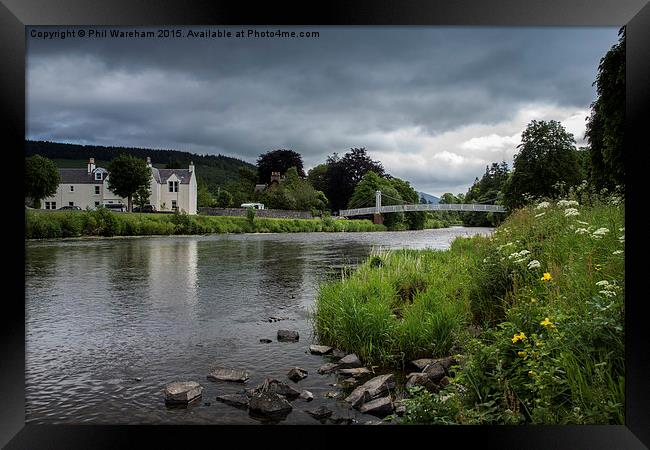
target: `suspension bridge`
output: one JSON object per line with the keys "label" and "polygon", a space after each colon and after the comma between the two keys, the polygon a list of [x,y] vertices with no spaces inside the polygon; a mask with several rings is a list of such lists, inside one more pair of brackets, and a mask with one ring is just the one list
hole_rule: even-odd
{"label": "suspension bridge", "polygon": [[[475,204],[407,204],[386,205],[382,206],[382,194],[380,190],[375,192],[375,206],[368,207],[349,209],[339,211],[339,216],[347,217],[365,215],[373,215],[373,223],[383,223],[383,218],[382,214],[386,213],[401,212],[428,211],[452,211],[506,213],[507,209],[501,205]],[[396,201],[403,201],[384,194],[384,196]],[[363,203],[369,203],[369,200]]]}

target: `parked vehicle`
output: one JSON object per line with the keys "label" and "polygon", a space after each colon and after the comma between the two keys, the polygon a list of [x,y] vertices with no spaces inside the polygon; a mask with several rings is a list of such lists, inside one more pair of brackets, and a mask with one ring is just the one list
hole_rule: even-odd
{"label": "parked vehicle", "polygon": [[156,209],[154,205],[149,204],[147,205],[146,205],[142,208],[138,207],[134,207],[133,210],[133,212],[137,212],[150,213],[156,212]]}
{"label": "parked vehicle", "polygon": [[78,206],[68,205],[64,206],[61,207],[57,209],[61,210],[81,210],[82,208]]}
{"label": "parked vehicle", "polygon": [[241,203],[241,208],[249,208],[261,210],[264,209],[264,204],[260,203],[243,203],[242,205]]}
{"label": "parked vehicle", "polygon": [[126,205],[119,203],[106,203],[102,206],[112,211],[119,212],[123,212],[127,210]]}

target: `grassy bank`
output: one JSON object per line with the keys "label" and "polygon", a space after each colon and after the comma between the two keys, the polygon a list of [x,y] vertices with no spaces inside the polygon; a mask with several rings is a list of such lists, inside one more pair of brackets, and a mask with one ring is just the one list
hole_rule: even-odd
{"label": "grassy bank", "polygon": [[[542,202],[514,212],[491,237],[458,238],[448,251],[402,251],[373,255],[355,271],[339,280],[321,284],[315,307],[314,328],[321,342],[357,352],[366,363],[401,367],[404,362],[423,357],[456,354],[459,364],[449,385],[438,392],[415,391],[406,403],[405,423],[452,423],[475,424],[506,423],[623,423],[624,379],[624,212],[621,199],[613,198],[581,205],[574,201]],[[478,337],[471,337],[468,326],[482,330]]]}
{"label": "grassy bank", "polygon": [[366,220],[334,220],[330,218],[320,219],[285,219],[246,217],[192,216],[181,214],[116,213],[103,209],[96,211],[52,211],[26,210],[26,219],[25,234],[27,239],[72,237],[83,236],[126,236],[224,233],[253,233],[258,232],[269,233],[303,232],[337,232],[382,231],[386,228]]}

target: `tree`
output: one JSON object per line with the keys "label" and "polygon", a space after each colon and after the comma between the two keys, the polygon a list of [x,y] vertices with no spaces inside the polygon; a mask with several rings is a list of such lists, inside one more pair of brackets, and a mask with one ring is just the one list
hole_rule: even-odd
{"label": "tree", "polygon": [[170,159],[168,163],[165,165],[165,169],[180,169],[181,167],[181,165],[179,161],[175,159],[174,160]]}
{"label": "tree", "polygon": [[137,190],[134,195],[134,202],[140,209],[142,212],[144,208],[149,203],[151,192],[149,184],[141,185]]}
{"label": "tree", "polygon": [[[469,189],[464,199],[464,203],[493,204],[501,204],[504,195],[504,191],[509,175],[508,165],[504,160],[500,163],[492,163],[491,166],[486,166],[486,171],[481,179],[476,178],[475,182]],[[482,212],[464,212],[461,217],[464,226],[497,226],[501,219],[501,216]]]}
{"label": "tree", "polygon": [[581,171],[575,147],[575,141],[572,134],[568,133],[558,121],[539,121],[533,120],[522,133],[522,143],[517,147],[521,150],[514,157],[513,173],[505,188],[504,201],[510,210],[525,204],[525,196],[541,197],[554,195],[556,183],[563,183],[568,187],[578,184],[581,180]]}
{"label": "tree", "polygon": [[110,190],[122,197],[127,198],[128,204],[128,211],[132,213],[132,199],[135,193],[143,186],[149,186],[151,175],[151,170],[146,164],[144,160],[128,155],[121,155],[112,160],[108,168],[109,173],[108,182]]}
{"label": "tree", "polygon": [[[391,185],[395,188],[404,202],[408,204],[418,204],[419,194],[411,187],[410,182],[393,177],[389,181]],[[413,230],[419,230],[424,229],[424,226],[426,218],[426,213],[423,211],[404,212],[408,229]]]}
{"label": "tree", "polygon": [[588,119],[585,137],[589,141],[590,163],[590,179],[597,188],[612,188],[617,185],[624,186],[623,141],[625,118],[625,60],[626,32],[623,26],[619,31],[619,42],[612,47],[601,60],[598,69],[598,73],[594,83],[597,91],[597,98],[591,105],[591,112]]}
{"label": "tree", "polygon": [[310,183],[314,189],[325,192],[327,189],[327,178],[328,164],[319,164],[308,171],[307,178]]}
{"label": "tree", "polygon": [[[374,206],[375,202],[375,194],[377,190],[382,191],[382,205],[392,205],[405,203],[398,192],[389,180],[381,177],[373,171],[368,171],[356,186],[348,204],[346,209],[352,209],[364,206]],[[384,225],[393,230],[396,229],[406,228],[404,213],[400,212],[392,212],[384,215]],[[370,198],[370,204],[367,203]]]}
{"label": "tree", "polygon": [[300,177],[296,168],[292,167],[287,170],[285,180],[278,184],[271,185],[266,191],[262,197],[263,203],[271,208],[278,209],[292,209],[305,211],[312,210],[324,210],[327,205],[327,200],[323,193],[314,189],[312,185],[306,180]]}
{"label": "tree", "polygon": [[380,177],[385,176],[385,172],[381,163],[377,161],[373,161],[367,154],[365,148],[353,148],[341,158],[335,153],[327,159],[327,170],[326,174],[327,188],[325,192],[330,202],[331,208],[334,210],[344,209],[349,202],[357,185],[366,174],[371,171]]}
{"label": "tree", "polygon": [[197,177],[197,207],[210,207],[214,206],[215,199],[209,189],[207,184],[203,178]]}
{"label": "tree", "polygon": [[280,172],[281,175],[285,174],[288,169],[294,166],[301,177],[305,177],[302,158],[300,154],[292,150],[284,149],[278,149],[260,155],[257,160],[258,180],[262,183],[269,183],[272,172]]}
{"label": "tree", "polygon": [[231,193],[224,189],[220,189],[218,195],[217,195],[215,203],[217,207],[226,208],[232,206],[233,202],[233,197]]}
{"label": "tree", "polygon": [[55,165],[52,161],[37,154],[29,157],[25,158],[25,198],[30,198],[33,202],[33,207],[40,208],[40,201],[45,198],[55,194],[60,182],[60,175]]}

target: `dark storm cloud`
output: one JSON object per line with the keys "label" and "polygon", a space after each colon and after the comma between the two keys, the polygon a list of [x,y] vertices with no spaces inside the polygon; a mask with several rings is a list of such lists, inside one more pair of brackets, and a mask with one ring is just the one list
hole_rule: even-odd
{"label": "dark storm cloud", "polygon": [[[373,156],[386,156],[385,168],[424,190],[468,186],[501,147],[485,149],[475,147],[470,154],[461,151],[461,143],[479,135],[456,133],[457,142],[438,138],[475,125],[486,126],[514,122],[524,108],[545,103],[555,111],[584,111],[594,98],[593,82],[599,60],[616,40],[616,29],[510,28],[506,29],[433,27],[319,27],[320,38],[284,39],[251,38],[235,39],[80,39],[50,40],[28,39],[27,74],[28,138],[73,142],[180,149],[200,153],[223,153],[253,162],[260,153],[277,148],[291,148],[301,153],[308,167],[320,163],[332,152],[343,153],[351,147],[366,147]],[[399,155],[421,155],[420,165],[405,166]],[[514,134],[509,127],[498,133]],[[436,161],[437,167],[420,167]],[[52,31],[52,26],[36,29]]]}

